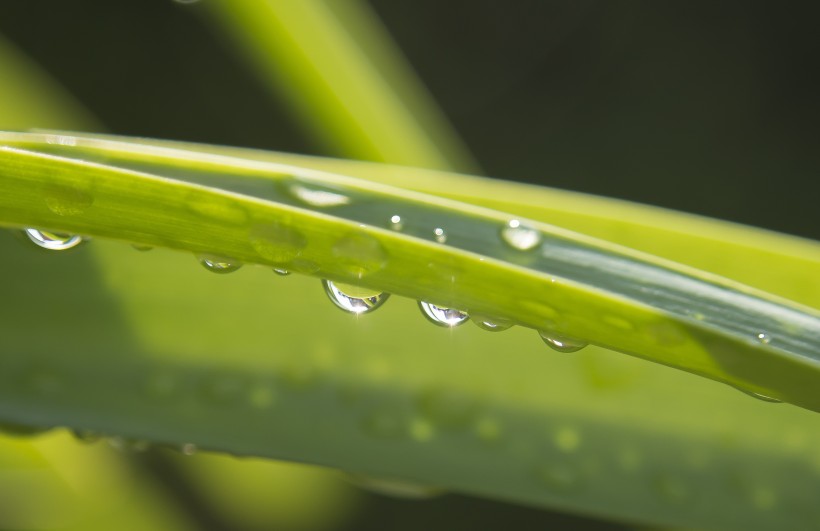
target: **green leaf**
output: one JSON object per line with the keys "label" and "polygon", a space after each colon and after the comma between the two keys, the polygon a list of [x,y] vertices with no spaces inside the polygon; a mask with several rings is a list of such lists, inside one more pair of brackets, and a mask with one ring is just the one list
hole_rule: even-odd
{"label": "green leaf", "polygon": [[[534,332],[517,327],[498,335],[467,327],[447,331],[424,323],[410,298],[421,298],[622,350],[817,409],[817,311],[699,271],[529,219],[358,179],[251,160],[65,135],[7,134],[1,154],[0,221],[7,225],[69,231],[285,268],[398,294],[374,314],[352,318],[325,302],[316,281],[299,274],[282,280],[263,268],[246,268],[226,277],[212,275],[179,252],[138,253],[105,238],[61,254],[3,243],[4,294],[2,348],[0,415],[8,421],[45,426],[65,425],[171,444],[194,443],[204,448],[326,464],[359,473],[421,482],[490,496],[648,522],[705,527],[799,525],[817,514],[811,495],[817,485],[819,424],[812,412],[755,401],[712,382],[593,346],[571,356],[548,351]],[[537,252],[512,248],[500,236],[511,216],[539,231]],[[475,203],[495,200],[473,180]],[[405,223],[400,231],[391,230],[390,218],[397,211]],[[445,228],[447,243],[435,242],[436,227]],[[768,344],[755,338],[761,329],[771,336]]]}

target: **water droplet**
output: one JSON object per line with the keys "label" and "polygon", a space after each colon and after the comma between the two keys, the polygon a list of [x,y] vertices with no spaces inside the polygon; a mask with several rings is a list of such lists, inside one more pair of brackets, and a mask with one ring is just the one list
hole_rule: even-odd
{"label": "water droplet", "polygon": [[774,403],[782,403],[782,401],[778,399],[774,398],[758,392],[745,389],[741,387],[736,387],[739,391],[752,397],[765,402]]}
{"label": "water droplet", "polygon": [[279,268],[273,268],[273,272],[280,276],[287,276],[291,274],[291,272],[285,269]]}
{"label": "water droplet", "polygon": [[80,235],[71,235],[40,230],[32,228],[27,228],[24,232],[32,242],[45,249],[52,250],[66,250],[75,247],[84,241]]}
{"label": "water droplet", "polygon": [[208,270],[215,273],[224,274],[233,272],[241,268],[242,264],[235,260],[208,254],[203,254],[197,256],[201,264]]}
{"label": "water droplet", "polygon": [[132,248],[138,251],[142,252],[146,252],[152,250],[153,248],[152,246],[140,244],[131,244]]}
{"label": "water droplet", "polygon": [[569,353],[575,352],[580,350],[587,346],[587,343],[580,340],[555,334],[551,332],[543,331],[539,331],[538,333],[545,343],[553,349],[560,352]]}
{"label": "water droplet", "polygon": [[354,475],[350,474],[346,478],[353,484],[363,489],[379,494],[394,497],[408,499],[425,499],[437,496],[443,493],[442,489],[425,485],[399,480],[377,478],[369,476]]}
{"label": "water droplet", "polygon": [[93,203],[93,197],[87,192],[72,186],[68,186],[52,184],[45,187],[44,192],[44,199],[47,206],[53,213],[62,216],[70,216],[80,214],[89,208]]}
{"label": "water droplet", "polygon": [[328,280],[323,280],[322,282],[326,293],[332,302],[338,307],[347,312],[355,314],[361,314],[370,312],[378,308],[389,298],[389,294],[340,283],[335,283]]}
{"label": "water droplet", "polygon": [[477,315],[471,315],[470,320],[480,328],[484,330],[496,332],[506,330],[513,326],[513,322],[499,318],[493,318]]}
{"label": "water droplet", "polygon": [[470,317],[467,313],[456,309],[438,306],[432,304],[424,301],[419,301],[418,304],[424,316],[431,322],[439,326],[451,328],[462,324]]}
{"label": "water droplet", "polygon": [[388,256],[380,242],[371,235],[360,232],[352,232],[337,240],[333,245],[332,252],[335,258],[335,265],[347,272],[359,278],[381,270],[386,265]]}
{"label": "water droplet", "polygon": [[331,207],[349,204],[352,200],[347,196],[337,192],[308,187],[300,184],[293,184],[287,188],[292,195],[304,203],[316,207]]}
{"label": "water droplet", "polygon": [[193,455],[197,453],[198,449],[196,445],[192,443],[186,443],[180,446],[180,452],[185,455],[189,456]]}
{"label": "water droplet", "polygon": [[761,343],[764,344],[769,344],[771,340],[771,338],[768,334],[761,332],[756,335],[757,340]]}
{"label": "water droplet", "polygon": [[305,236],[301,232],[283,223],[279,222],[274,224],[256,226],[250,232],[250,243],[258,254],[263,258],[275,264],[285,264],[300,256],[307,243]]}
{"label": "water droplet", "polygon": [[532,249],[539,245],[542,239],[541,234],[538,230],[522,225],[519,220],[513,219],[506,224],[501,231],[501,236],[504,242],[513,248],[522,251],[527,251]]}
{"label": "water droplet", "polygon": [[392,230],[399,231],[403,229],[404,224],[402,218],[398,215],[393,215],[390,219],[390,227]]}
{"label": "water droplet", "polygon": [[113,448],[119,451],[126,452],[132,452],[139,453],[147,451],[150,447],[150,443],[147,441],[139,439],[131,439],[119,436],[115,436],[107,439],[108,444]]}
{"label": "water droplet", "polygon": [[435,227],[434,232],[435,241],[442,244],[446,243],[447,240],[447,236],[443,228],[436,228]]}
{"label": "water droplet", "polygon": [[244,207],[237,203],[230,198],[217,197],[211,196],[206,199],[202,199],[201,192],[197,190],[190,193],[185,203],[191,211],[204,218],[210,220],[217,220],[225,224],[240,226],[245,224],[248,220],[248,214]]}

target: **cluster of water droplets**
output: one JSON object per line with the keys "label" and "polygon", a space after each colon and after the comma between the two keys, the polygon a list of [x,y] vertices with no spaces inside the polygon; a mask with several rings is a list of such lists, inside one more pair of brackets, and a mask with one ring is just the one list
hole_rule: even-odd
{"label": "cluster of water droplets", "polygon": [[[334,305],[347,313],[358,315],[372,312],[382,306],[389,297],[389,293],[364,287],[322,279],[323,290]],[[497,317],[481,315],[471,315],[466,311],[420,299],[418,306],[423,316],[438,327],[453,328],[471,320],[481,329],[495,332],[509,329],[514,323],[509,320]],[[513,250],[527,252],[537,249],[542,243],[542,232],[516,219],[504,223],[499,232],[500,239]],[[85,241],[83,236],[27,227],[23,232],[31,242],[44,249],[59,251],[70,249]],[[343,252],[353,249],[365,261],[372,257],[381,267],[382,251],[378,242],[369,238],[349,236],[335,251]],[[550,330],[538,330],[539,335],[549,347],[559,352],[570,353],[578,351],[587,346],[588,342]],[[222,274],[234,272],[243,267],[241,262],[231,258],[210,254],[198,254],[197,258],[204,268],[212,272]],[[317,192],[300,188],[293,191],[302,201],[322,206],[336,206],[345,203],[344,196],[325,191]],[[397,232],[404,231],[406,220],[396,213],[389,218],[386,227]],[[435,227],[430,238],[440,244],[446,244],[448,236],[444,228]],[[771,336],[763,331],[753,337],[758,342],[765,345],[771,343]],[[759,399],[774,402],[779,401],[759,393],[741,390]],[[291,275],[291,271],[277,266],[273,272],[281,276]],[[151,250],[150,246],[134,244],[134,248],[141,251]],[[269,229],[278,234],[287,229],[276,226]],[[293,235],[288,233],[289,241],[293,239]],[[362,269],[359,273],[368,272]]]}

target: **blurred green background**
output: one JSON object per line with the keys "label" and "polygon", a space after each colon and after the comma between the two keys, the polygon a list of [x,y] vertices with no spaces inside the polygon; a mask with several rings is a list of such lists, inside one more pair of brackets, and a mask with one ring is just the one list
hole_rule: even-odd
{"label": "blurred green background", "polygon": [[[370,0],[370,6],[449,119],[485,175],[639,201],[818,239],[817,188],[820,173],[818,80],[814,72],[820,44],[815,27],[820,8],[815,2],[733,2],[455,1],[450,2]],[[101,442],[84,446],[61,432],[42,436],[33,443],[10,437],[0,440],[0,529],[62,528],[69,513],[86,529],[132,528],[193,529],[499,529],[503,528],[618,529],[616,524],[455,495],[421,501],[397,499],[363,492],[333,473],[303,466],[207,455],[184,459],[163,451],[123,452]],[[333,156],[347,155],[304,124],[285,97],[272,97],[261,78],[204,10],[206,1],[53,2],[9,0],[0,9],[0,33],[87,109],[107,132]],[[30,127],[53,127],[48,117],[31,121]]]}

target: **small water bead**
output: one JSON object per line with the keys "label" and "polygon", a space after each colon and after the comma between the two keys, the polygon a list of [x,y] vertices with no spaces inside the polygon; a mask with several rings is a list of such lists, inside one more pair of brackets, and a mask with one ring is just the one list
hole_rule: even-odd
{"label": "small water bead", "polygon": [[326,293],[332,302],[338,307],[346,312],[356,314],[361,314],[370,312],[378,308],[389,298],[389,294],[340,283],[335,283],[328,280],[323,280],[322,282]]}
{"label": "small water bead", "polygon": [[548,346],[557,351],[565,353],[570,353],[578,351],[589,345],[586,342],[573,338],[552,333],[548,331],[538,331],[539,335]]}
{"label": "small water bead", "polygon": [[438,306],[428,302],[423,301],[419,301],[418,304],[424,316],[431,322],[439,326],[451,328],[462,324],[468,320],[469,316],[466,312],[457,309]]}
{"label": "small water bead", "polygon": [[241,268],[243,266],[240,262],[230,259],[213,255],[206,254],[204,255],[198,255],[198,258],[203,267],[212,272],[220,274],[225,274],[233,272]]}
{"label": "small water bead", "polygon": [[285,269],[279,268],[273,268],[273,272],[278,275],[281,276],[287,276],[291,274],[291,272]]}
{"label": "small water bead", "polygon": [[483,330],[497,332],[506,330],[512,327],[513,323],[510,321],[498,318],[490,318],[483,316],[473,315],[471,317],[471,321]]}
{"label": "small water bead", "polygon": [[291,194],[303,202],[311,206],[318,207],[331,207],[349,204],[352,200],[347,196],[339,193],[326,190],[311,188],[298,184],[294,184],[288,188]]}
{"label": "small water bead", "polygon": [[398,231],[402,230],[404,225],[402,219],[399,215],[393,215],[390,219],[390,228],[396,231]]}
{"label": "small water bead", "polygon": [[535,229],[522,225],[519,220],[515,219],[508,222],[501,231],[501,236],[504,242],[515,249],[522,251],[527,251],[533,249],[541,243],[542,237],[540,232]]}
{"label": "small water bead", "polygon": [[198,449],[196,445],[192,443],[186,443],[180,446],[180,452],[187,456],[191,456],[197,453]]}
{"label": "small water bead", "polygon": [[50,250],[66,250],[75,247],[84,241],[80,235],[72,235],[39,230],[32,228],[28,228],[24,230],[27,237],[34,243],[40,247]]}
{"label": "small water bead", "polygon": [[443,228],[435,228],[434,231],[434,235],[436,242],[443,244],[447,242],[447,236]]}
{"label": "small water bead", "polygon": [[769,344],[771,340],[771,338],[768,334],[761,332],[756,335],[757,340],[761,343],[764,344]]}

